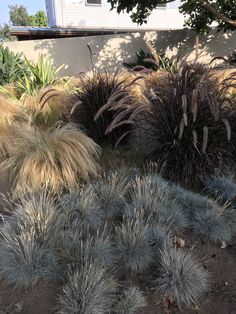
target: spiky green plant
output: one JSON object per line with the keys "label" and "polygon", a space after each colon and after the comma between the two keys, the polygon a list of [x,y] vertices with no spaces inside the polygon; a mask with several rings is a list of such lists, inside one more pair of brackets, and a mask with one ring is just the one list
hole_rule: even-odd
{"label": "spiky green plant", "polygon": [[72,114],[72,119],[84,128],[85,132],[97,143],[100,145],[109,145],[113,146],[119,142],[131,129],[130,126],[132,123],[123,121],[120,125],[116,125],[116,129],[112,127],[113,121],[122,116],[126,120],[132,98],[129,94],[131,83],[127,83],[125,78],[119,79],[119,73],[111,73],[104,71],[103,72],[97,71],[93,71],[92,74],[80,77],[79,87],[81,91],[78,92],[74,110]]}
{"label": "spiky green plant", "polygon": [[33,190],[37,190],[41,186],[47,183],[48,187],[58,192],[63,188],[72,188],[76,186],[80,180],[87,181],[89,178],[97,176],[99,167],[96,161],[100,153],[100,149],[98,145],[94,143],[92,139],[88,138],[83,132],[71,124],[67,124],[46,130],[41,130],[27,127],[17,130],[19,131],[9,138],[9,145],[10,149],[8,158],[4,161],[2,166],[8,169],[14,181],[16,189],[19,187],[23,187],[27,186]]}
{"label": "spiky green plant", "polygon": [[4,47],[0,44],[0,85],[2,85],[16,82],[20,79],[24,77],[24,75],[27,75],[28,71],[27,66],[24,60],[23,56],[24,55],[19,53],[13,54],[8,47]]}
{"label": "spiky green plant", "polygon": [[87,262],[75,271],[70,273],[68,277],[68,283],[64,286],[63,291],[59,298],[58,303],[58,309],[57,313],[60,314],[82,313],[85,314],[102,314],[110,310],[113,299],[113,295],[115,290],[115,286],[113,278],[108,274],[107,269],[95,263]]}
{"label": "spiky green plant", "polygon": [[137,311],[146,305],[146,301],[144,296],[142,292],[136,287],[130,287],[128,288],[123,290],[121,294],[118,297],[118,299],[112,313],[117,314],[133,314],[137,313]]}
{"label": "spiky green plant", "polygon": [[29,72],[22,77],[17,80],[16,79],[19,91],[22,96],[29,95],[34,95],[42,88],[46,88],[55,84],[59,79],[58,75],[61,70],[64,66],[64,65],[59,66],[61,67],[55,68],[51,60],[42,55],[40,55],[37,63],[34,63],[26,59],[26,62],[28,66]]}
{"label": "spiky green plant", "polygon": [[145,224],[139,212],[137,212],[133,218],[124,220],[120,226],[116,227],[115,240],[115,244],[117,255],[118,262],[125,268],[125,270],[137,273],[138,272],[143,272],[149,268],[153,261],[153,253],[152,249],[150,245],[150,241],[149,226]]}
{"label": "spiky green plant", "polygon": [[184,305],[190,306],[199,302],[199,300],[206,291],[207,291],[209,283],[209,278],[208,274],[200,264],[189,254],[181,250],[171,249],[163,252],[160,263],[160,277],[156,281],[156,288],[159,295],[166,297],[172,300],[172,301],[176,301],[179,306]]}
{"label": "spiky green plant", "polygon": [[229,110],[234,99],[230,95],[227,88],[231,85],[227,80],[220,83],[217,79],[213,77],[207,69],[193,63],[192,65],[184,65],[177,74],[169,74],[160,78],[158,85],[154,85],[145,95],[144,100],[143,110],[137,109],[137,114],[133,114],[132,119],[136,124],[136,128],[134,132],[134,140],[137,150],[142,150],[146,160],[157,161],[164,177],[181,183],[187,186],[196,183],[212,174],[215,168],[223,167],[234,164],[231,139],[231,127],[229,121]]}
{"label": "spiky green plant", "polygon": [[31,194],[21,197],[14,209],[12,216],[4,218],[3,223],[0,229],[0,250],[1,254],[0,269],[0,276],[6,283],[11,284],[17,287],[32,287],[40,281],[51,281],[56,279],[60,279],[61,270],[58,263],[54,248],[55,228],[55,222],[56,207],[54,204],[54,198],[44,191],[37,194]]}

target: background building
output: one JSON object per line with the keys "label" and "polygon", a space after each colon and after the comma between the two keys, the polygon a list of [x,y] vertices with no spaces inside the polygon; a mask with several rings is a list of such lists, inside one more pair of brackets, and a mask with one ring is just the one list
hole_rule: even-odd
{"label": "background building", "polygon": [[46,5],[49,27],[66,28],[72,28],[104,30],[143,30],[147,29],[151,30],[172,29],[179,29],[183,28],[184,17],[179,12],[178,8],[180,5],[180,0],[158,6],[158,8],[154,10],[148,19],[148,23],[141,26],[138,26],[131,21],[129,14],[125,13],[118,14],[115,10],[110,11],[111,5],[105,0],[46,0]]}

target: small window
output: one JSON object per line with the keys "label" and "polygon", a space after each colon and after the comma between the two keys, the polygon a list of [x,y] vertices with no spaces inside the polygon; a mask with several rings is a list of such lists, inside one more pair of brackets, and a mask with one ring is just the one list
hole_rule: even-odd
{"label": "small window", "polygon": [[86,4],[89,5],[101,5],[101,1],[103,0],[86,0]]}

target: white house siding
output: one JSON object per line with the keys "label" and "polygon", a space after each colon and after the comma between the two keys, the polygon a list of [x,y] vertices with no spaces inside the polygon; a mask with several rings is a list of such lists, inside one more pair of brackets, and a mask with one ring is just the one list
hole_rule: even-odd
{"label": "white house siding", "polygon": [[[117,14],[115,10],[110,11],[110,4],[106,0],[102,0],[102,5],[87,5],[85,0],[46,0],[46,4],[49,23],[50,26],[63,27],[67,28],[72,27],[99,29],[116,29],[120,30],[125,29],[125,30],[148,29],[181,29],[183,26],[184,17],[179,13],[178,8],[180,2],[179,0],[172,3],[167,4],[166,8],[159,8],[153,11],[153,12],[148,19],[148,23],[141,26],[138,26],[131,21],[129,14],[125,13]],[[52,17],[55,11],[55,18]]]}

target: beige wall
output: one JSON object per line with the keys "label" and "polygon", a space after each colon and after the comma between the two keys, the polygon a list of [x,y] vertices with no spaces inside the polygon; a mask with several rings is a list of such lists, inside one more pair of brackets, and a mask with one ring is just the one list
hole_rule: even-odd
{"label": "beige wall", "polygon": [[176,31],[143,32],[114,35],[95,36],[77,38],[57,39],[41,40],[14,42],[5,43],[13,52],[23,52],[27,58],[36,61],[40,53],[52,59],[56,67],[65,63],[65,68],[62,75],[75,75],[81,72],[85,72],[91,70],[92,66],[89,50],[87,44],[91,47],[94,66],[101,69],[114,70],[121,66],[123,62],[131,61],[134,58],[135,52],[141,48],[146,50],[145,41],[153,41],[156,47],[159,52],[166,52],[170,58],[177,55],[188,61],[198,61],[208,63],[214,56],[228,56],[236,46],[236,32],[222,34],[213,33],[206,37],[200,36],[199,41],[198,49],[196,49],[196,36],[194,32],[186,30],[180,30]]}

